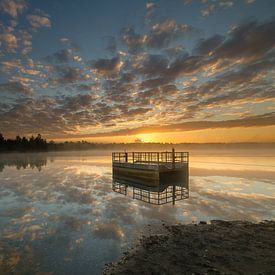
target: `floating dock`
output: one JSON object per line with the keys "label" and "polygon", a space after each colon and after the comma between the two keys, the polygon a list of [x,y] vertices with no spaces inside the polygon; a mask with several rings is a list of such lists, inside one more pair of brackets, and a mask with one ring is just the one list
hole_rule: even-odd
{"label": "floating dock", "polygon": [[188,181],[189,175],[189,152],[177,152],[173,149],[172,151],[168,152],[113,152],[112,155],[113,179],[116,180],[116,179],[134,182],[134,183],[144,185],[151,187],[156,187],[162,184],[175,184]]}

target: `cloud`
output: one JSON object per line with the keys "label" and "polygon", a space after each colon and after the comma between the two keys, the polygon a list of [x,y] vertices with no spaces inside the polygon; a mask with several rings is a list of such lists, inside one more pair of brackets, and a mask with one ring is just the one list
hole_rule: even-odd
{"label": "cloud", "polygon": [[61,37],[63,38],[60,38],[60,42],[63,43],[68,43],[71,41],[67,38],[65,37]]}
{"label": "cloud", "polygon": [[96,94],[92,93],[90,94],[79,94],[75,96],[62,96],[54,98],[35,99],[27,98],[18,100],[17,104],[9,106],[9,108],[2,109],[0,112],[1,118],[1,132],[10,133],[20,125],[20,129],[21,133],[26,135],[34,133],[39,128],[43,135],[52,135],[54,132],[63,134],[68,133],[72,133],[78,130],[86,127],[93,128],[97,128],[97,132],[104,125],[111,127],[115,126],[117,120],[123,121],[146,114],[151,108],[131,103],[133,101],[130,96],[124,98],[124,102],[128,102],[129,104],[122,104],[120,100],[120,104],[109,105],[107,99],[109,95],[106,95],[106,103],[97,100]]}
{"label": "cloud", "polygon": [[[2,33],[4,34],[0,34],[0,41],[2,42],[4,50],[5,51],[9,53],[11,53],[15,52],[16,48],[18,47],[18,43],[17,39],[15,35],[11,33]],[[1,47],[1,43],[0,45]]]}
{"label": "cloud", "polygon": [[66,115],[66,112],[79,111],[83,110],[83,109],[91,107],[91,105],[95,99],[93,95],[89,94],[85,94],[83,95],[79,95],[71,97],[69,96],[58,99],[57,102],[58,103],[60,104],[59,111],[62,110],[62,113]]}
{"label": "cloud", "polygon": [[15,59],[13,60],[9,60],[1,61],[0,63],[0,67],[1,71],[6,72],[6,73],[12,71],[10,70],[22,69],[23,67],[21,63],[21,60],[19,59]]}
{"label": "cloud", "polygon": [[[22,98],[14,105],[8,107],[10,108],[2,109],[0,110],[1,118],[1,132],[10,133],[20,125],[20,132],[26,135],[36,133],[38,128],[45,135],[51,134],[54,132],[62,133],[73,132],[79,127],[94,127],[98,125],[103,125],[113,119],[119,117],[120,113],[116,112],[109,106],[105,104],[96,102],[95,96],[91,94],[79,94],[75,96],[64,96],[53,98],[48,97],[37,100],[30,98]],[[3,86],[2,88],[6,91]]]}
{"label": "cloud", "polygon": [[168,63],[168,59],[161,55],[152,54],[148,54],[142,57],[140,64],[135,64],[135,69],[140,73],[145,76],[159,76],[163,74],[167,71]]}
{"label": "cloud", "polygon": [[130,53],[135,53],[141,50],[144,45],[145,41],[145,37],[136,33],[133,27],[129,27],[127,28],[123,28],[121,31],[121,35],[120,33],[122,43],[126,45],[127,46]]}
{"label": "cloud", "polygon": [[21,44],[21,51],[23,55],[25,55],[32,51],[32,35],[28,32],[25,30],[23,30],[19,32],[19,37]]}
{"label": "cloud", "polygon": [[210,5],[204,9],[202,10],[201,11],[201,15],[204,17],[208,17],[211,13],[212,12],[214,11],[215,7],[215,6],[216,5],[212,4]]}
{"label": "cloud", "polygon": [[197,72],[203,67],[204,63],[203,57],[202,59],[201,56],[195,56],[189,55],[191,56],[184,56],[180,58],[179,58],[172,63],[167,71],[168,75],[172,78],[175,78],[182,75],[191,75]]}
{"label": "cloud", "polygon": [[234,1],[220,1],[219,4],[220,7],[225,8],[229,8],[233,6],[234,5]]}
{"label": "cloud", "polygon": [[[274,57],[268,56],[267,58],[261,61],[248,65],[243,66],[237,71],[228,71],[205,83],[197,87],[196,91],[199,96],[205,98],[209,96],[208,103],[216,104],[220,101],[226,101],[231,100],[232,104],[234,100],[247,99],[251,101],[258,99],[269,98],[274,98],[272,85],[271,84],[271,80],[267,77],[269,73],[275,67],[274,62]],[[201,104],[204,104],[204,100],[201,100]]]}
{"label": "cloud", "polygon": [[172,19],[167,19],[167,20],[154,24],[151,28],[151,30],[149,34],[145,36],[145,43],[147,47],[154,48],[161,48],[169,46],[170,43],[181,37],[192,29],[191,27],[185,24],[180,24],[176,23],[176,21]]}
{"label": "cloud", "polygon": [[148,59],[145,59],[143,63],[139,66],[136,71],[144,73],[144,76],[152,77],[146,79],[140,84],[140,88],[144,89],[149,88],[154,88],[171,83],[169,84],[174,84],[173,82],[178,78],[184,76],[191,76],[201,70],[205,64],[204,59],[200,56],[193,56],[185,54],[175,60],[169,64],[165,57],[158,56],[154,56]]}
{"label": "cloud", "polygon": [[249,64],[265,58],[265,55],[272,54],[271,52],[274,48],[275,42],[275,21],[270,21],[259,24],[258,22],[254,21],[253,22],[241,25],[237,27],[231,32],[227,38],[217,35],[211,37],[207,39],[200,40],[193,51],[200,55],[190,55],[186,54],[180,56],[174,60],[163,74],[170,81],[185,75],[190,75],[205,71],[209,74],[211,71],[213,75],[236,65],[245,64]]}
{"label": "cloud", "polygon": [[94,83],[90,83],[88,84],[81,84],[77,86],[76,87],[78,91],[97,91],[99,89],[99,85]]}
{"label": "cloud", "polygon": [[87,74],[83,73],[82,69],[78,67],[55,67],[55,69],[57,72],[59,76],[59,77],[52,80],[52,83],[57,84],[66,84],[73,83],[75,82],[88,80],[91,77]]}
{"label": "cloud", "polygon": [[170,81],[169,77],[168,79],[163,77],[158,78],[148,79],[142,82],[139,86],[141,90],[152,89],[157,88],[163,85],[165,85],[170,82]]}
{"label": "cloud", "polygon": [[13,76],[9,79],[15,83],[21,83],[23,86],[28,87],[29,87],[30,84],[34,82],[35,81],[31,78],[23,76],[15,75]]}
{"label": "cloud", "polygon": [[255,0],[245,0],[243,1],[247,4],[251,4],[255,2]]}
{"label": "cloud", "polygon": [[201,39],[197,45],[195,49],[195,53],[196,52],[201,55],[210,55],[224,40],[225,39],[224,36],[219,35],[215,35],[211,37],[206,39]]}
{"label": "cloud", "polygon": [[0,6],[3,12],[4,12],[8,14],[12,17],[17,17],[17,15],[23,11],[26,7],[26,2],[23,0],[1,0],[0,2]]}
{"label": "cloud", "polygon": [[211,1],[215,3],[210,3],[206,0],[207,1],[201,1],[204,3],[208,3],[206,8],[205,6],[205,8],[201,10],[201,16],[206,17],[207,17],[216,10],[222,10],[230,8],[234,6],[235,2],[235,0],[231,1],[227,0],[213,1]]}
{"label": "cloud", "polygon": [[8,76],[9,76],[9,80],[15,78],[20,78],[37,76],[37,77],[41,74],[42,66],[38,63],[39,64],[34,63],[32,59],[9,59],[11,60],[0,61],[0,70]]}
{"label": "cloud", "polygon": [[195,1],[193,0],[185,0],[184,3],[184,5],[190,5]]}
{"label": "cloud", "polygon": [[146,5],[146,12],[147,12],[146,14],[147,16],[151,16],[153,13],[156,7],[156,4],[152,2],[147,2]]}
{"label": "cloud", "polygon": [[51,63],[67,63],[73,60],[73,58],[74,54],[72,49],[64,49],[60,50],[51,55],[46,56],[45,59],[47,61]]}
{"label": "cloud", "polygon": [[4,92],[19,93],[28,93],[32,91],[32,90],[25,85],[20,82],[7,82],[9,83],[4,83],[0,84],[0,92]]}
{"label": "cloud", "polygon": [[[32,49],[32,33],[38,29],[42,27],[51,27],[51,23],[48,15],[39,9],[34,9],[35,14],[24,14],[23,12],[27,6],[26,1],[22,0],[0,0],[0,5],[1,11],[8,14],[13,18],[9,20],[5,20],[2,22],[0,22],[0,45],[1,55],[4,56],[11,53],[14,54],[21,54],[26,55],[30,53]],[[25,26],[25,21],[28,21],[31,26],[31,28]],[[20,13],[23,15],[17,18]]]}
{"label": "cloud", "polygon": [[[2,27],[2,33],[0,33],[0,48],[4,54],[9,53],[17,54],[19,50],[24,55],[28,53],[32,50],[32,37],[30,33],[28,31],[24,30],[15,31],[14,29],[9,27],[10,26],[4,26],[6,27]],[[1,30],[1,26],[0,24],[0,28]]]}
{"label": "cloud", "polygon": [[164,49],[163,52],[170,58],[177,58],[181,56],[182,55],[187,54],[187,52],[185,52],[185,48],[184,45],[177,45],[177,46]]}
{"label": "cloud", "polygon": [[149,10],[155,6],[156,5],[152,2],[148,2],[147,1],[146,6],[147,11],[149,8]]}
{"label": "cloud", "polygon": [[50,28],[51,27],[51,23],[49,18],[45,16],[35,15],[28,15],[27,18],[30,24],[34,29],[38,29],[42,27],[46,27]]}
{"label": "cloud", "polygon": [[[0,1],[0,6],[3,11],[10,14],[14,18],[10,20],[6,20],[0,23],[0,45],[1,55],[4,56],[9,53],[16,54],[21,54],[26,55],[30,53],[32,49],[32,32],[42,27],[50,27],[51,25],[50,20],[47,14],[40,10],[37,9],[34,11],[40,14],[36,15],[25,15],[23,14],[20,18],[20,20],[16,18],[18,14],[22,12],[26,6],[26,2],[18,0],[17,1],[13,0],[6,0]],[[27,20],[30,24],[32,28],[25,28],[24,20]]]}
{"label": "cloud", "polygon": [[126,45],[131,53],[135,53],[141,51],[145,46],[149,48],[159,49],[167,47],[173,42],[182,37],[187,33],[193,30],[189,25],[177,23],[174,19],[167,19],[152,25],[148,34],[142,35],[136,33],[133,27],[123,28],[121,32],[121,38],[122,42]]}
{"label": "cloud", "polygon": [[88,137],[120,136],[123,135],[132,135],[149,133],[160,132],[167,132],[190,131],[208,129],[226,128],[243,127],[268,126],[275,125],[275,111],[270,113],[266,113],[261,115],[257,115],[244,118],[231,120],[211,121],[193,121],[173,124],[157,126],[153,125],[129,129],[118,130],[110,132],[95,134],[85,135]]}
{"label": "cloud", "polygon": [[230,32],[229,36],[213,53],[213,57],[216,58],[239,59],[243,63],[250,62],[262,57],[270,50],[274,49],[275,41],[275,20],[273,20],[259,24],[256,20],[236,27]]}
{"label": "cloud", "polygon": [[149,88],[153,88],[170,83],[173,84],[173,81],[179,77],[184,76],[190,76],[198,72],[205,66],[206,62],[202,56],[194,56],[186,54],[182,55],[169,64],[168,58],[160,55],[146,55],[135,67],[136,71],[140,73],[145,77],[152,77],[146,79],[142,82],[140,86],[142,89]]}
{"label": "cloud", "polygon": [[144,115],[152,109],[150,107],[132,108],[130,109],[122,105],[121,104],[120,108],[122,111],[122,115],[125,117],[130,117],[128,118],[134,117],[138,115]]}
{"label": "cloud", "polygon": [[111,59],[100,59],[89,62],[94,71],[94,73],[98,74],[100,76],[105,77],[109,77],[111,78],[117,76],[120,71],[122,66],[123,66],[123,62],[121,61],[119,57],[115,57]]}

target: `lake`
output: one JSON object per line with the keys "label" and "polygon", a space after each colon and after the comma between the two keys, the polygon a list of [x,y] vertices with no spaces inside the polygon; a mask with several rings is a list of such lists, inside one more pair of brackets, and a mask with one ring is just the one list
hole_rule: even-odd
{"label": "lake", "polygon": [[112,176],[111,155],[107,152],[76,152],[28,154],[8,154],[0,156],[0,274],[15,273],[68,274],[100,274],[105,264],[119,259],[123,250],[132,244],[142,233],[161,223],[191,223],[215,219],[260,221],[264,219],[275,219],[275,154],[271,152],[260,153],[255,150],[232,153],[221,151],[190,154],[189,198],[179,201],[175,205],[167,204],[160,206],[152,205],[112,191]]}

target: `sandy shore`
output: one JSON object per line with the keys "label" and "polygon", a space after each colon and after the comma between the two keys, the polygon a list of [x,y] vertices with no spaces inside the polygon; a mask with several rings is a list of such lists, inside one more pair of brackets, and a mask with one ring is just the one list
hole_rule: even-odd
{"label": "sandy shore", "polygon": [[136,247],[126,252],[120,261],[116,263],[112,263],[106,266],[103,274],[275,274],[275,221],[267,221],[256,224],[242,221],[211,221],[210,224],[201,223],[196,225],[192,224],[188,225],[163,225],[163,229],[161,234],[152,234],[142,237]]}

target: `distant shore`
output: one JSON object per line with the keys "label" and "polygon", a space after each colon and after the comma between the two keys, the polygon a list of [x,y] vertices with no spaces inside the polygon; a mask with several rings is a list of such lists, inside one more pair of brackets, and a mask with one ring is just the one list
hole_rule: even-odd
{"label": "distant shore", "polygon": [[39,143],[29,142],[26,144],[14,141],[10,141],[3,144],[0,143],[0,154],[9,153],[31,153],[54,152],[63,152],[80,151],[84,152],[89,151],[93,152],[98,151],[167,151],[171,151],[172,147],[177,151],[188,151],[193,152],[207,151],[210,153],[216,150],[235,153],[241,151],[245,153],[254,150],[265,153],[273,151],[274,153],[275,143],[179,143],[175,144],[169,143],[100,143],[78,142],[72,142],[56,143],[44,141]]}
{"label": "distant shore", "polygon": [[275,221],[266,221],[259,223],[254,223],[242,221],[225,221],[215,220],[208,224],[202,222],[198,224],[182,225],[162,225],[161,234],[152,233],[148,236],[143,236],[136,247],[130,250],[125,252],[123,257],[118,262],[107,265],[103,274],[275,274]]}

